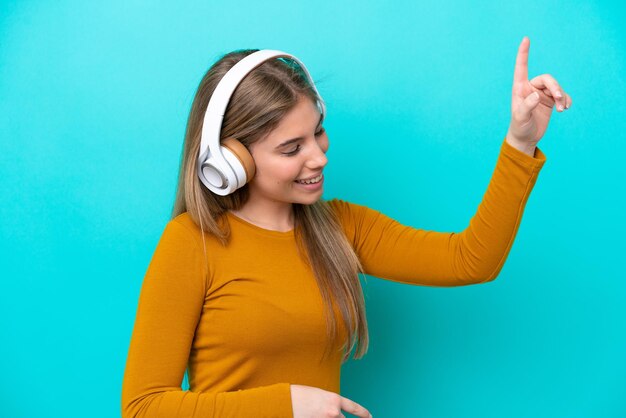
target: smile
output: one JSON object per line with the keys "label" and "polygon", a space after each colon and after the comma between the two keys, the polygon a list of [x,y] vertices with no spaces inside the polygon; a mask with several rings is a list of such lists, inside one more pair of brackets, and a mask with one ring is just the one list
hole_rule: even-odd
{"label": "smile", "polygon": [[314,178],[306,180],[296,180],[297,183],[304,184],[313,184],[317,183],[322,179],[323,175],[321,173],[320,175]]}

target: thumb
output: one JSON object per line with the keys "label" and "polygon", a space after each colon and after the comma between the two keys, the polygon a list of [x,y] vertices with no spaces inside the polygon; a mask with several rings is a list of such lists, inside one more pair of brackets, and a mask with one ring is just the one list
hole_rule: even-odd
{"label": "thumb", "polygon": [[526,97],[519,106],[516,113],[517,113],[516,118],[520,123],[528,122],[531,118],[532,110],[536,108],[540,101],[539,95],[536,91]]}

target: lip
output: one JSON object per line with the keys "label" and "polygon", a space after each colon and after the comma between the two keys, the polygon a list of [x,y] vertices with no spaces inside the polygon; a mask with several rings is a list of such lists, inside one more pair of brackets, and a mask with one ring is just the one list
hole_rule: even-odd
{"label": "lip", "polygon": [[318,173],[310,177],[306,178],[296,179],[296,181],[299,181],[310,180],[317,177],[323,173],[321,172],[319,173]]}
{"label": "lip", "polygon": [[311,191],[316,191],[322,188],[325,179],[323,175],[319,182],[312,184],[306,184],[298,183],[297,181],[293,181],[298,185],[298,187]]}

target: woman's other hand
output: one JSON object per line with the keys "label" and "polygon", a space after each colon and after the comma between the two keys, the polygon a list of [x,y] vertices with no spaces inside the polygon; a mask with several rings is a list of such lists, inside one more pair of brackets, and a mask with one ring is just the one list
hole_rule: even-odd
{"label": "woman's other hand", "polygon": [[371,418],[372,416],[366,408],[336,393],[309,386],[297,385],[291,384],[291,390],[292,406],[294,414],[294,418],[331,418],[346,417],[341,413],[344,411],[361,418]]}
{"label": "woman's other hand", "polygon": [[534,149],[546,131],[553,109],[556,104],[557,111],[562,112],[572,106],[572,99],[561,87],[554,77],[548,74],[542,74],[528,81],[528,58],[530,41],[528,37],[524,37],[519,47],[515,67],[512,93],[511,114],[511,121],[507,135],[507,140],[518,148]]}

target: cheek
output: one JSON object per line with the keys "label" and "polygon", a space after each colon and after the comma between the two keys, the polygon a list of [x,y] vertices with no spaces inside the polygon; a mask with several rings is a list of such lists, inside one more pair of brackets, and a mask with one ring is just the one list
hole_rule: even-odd
{"label": "cheek", "polygon": [[275,160],[256,167],[257,171],[255,177],[259,183],[276,186],[281,185],[290,185],[298,176],[301,166],[294,158],[294,160],[285,157],[285,158]]}

